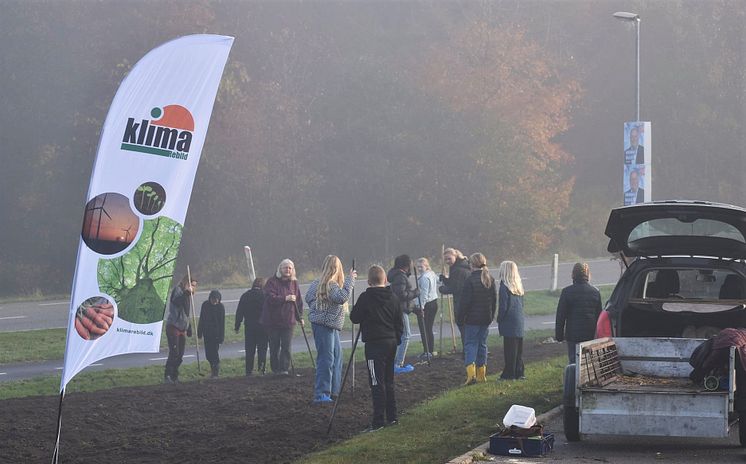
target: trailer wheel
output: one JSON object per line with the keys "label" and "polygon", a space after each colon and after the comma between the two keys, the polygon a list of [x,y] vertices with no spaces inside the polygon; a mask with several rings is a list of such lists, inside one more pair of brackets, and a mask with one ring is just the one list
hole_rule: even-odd
{"label": "trailer wheel", "polygon": [[580,441],[579,424],[579,413],[578,408],[565,406],[563,408],[563,423],[565,436],[568,442],[575,442]]}
{"label": "trailer wheel", "polygon": [[565,367],[563,386],[563,417],[564,433],[567,440],[571,442],[580,441],[579,424],[579,411],[575,404],[575,382],[576,364],[571,364]]}

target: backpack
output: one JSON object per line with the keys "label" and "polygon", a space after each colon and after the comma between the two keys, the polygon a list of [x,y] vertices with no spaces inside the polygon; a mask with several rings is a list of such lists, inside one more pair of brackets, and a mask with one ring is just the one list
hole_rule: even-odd
{"label": "backpack", "polygon": [[695,369],[690,373],[689,378],[696,383],[701,383],[709,373],[703,370],[705,362],[712,352],[715,338],[714,336],[708,339],[695,348],[690,357],[689,364]]}

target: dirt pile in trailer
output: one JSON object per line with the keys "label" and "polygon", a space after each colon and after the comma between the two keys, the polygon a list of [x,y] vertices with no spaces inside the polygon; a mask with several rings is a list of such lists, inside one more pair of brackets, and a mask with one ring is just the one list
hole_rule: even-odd
{"label": "dirt pile in trailer", "polygon": [[[333,404],[312,405],[313,373],[310,369],[298,370],[302,377],[274,377],[228,378],[172,385],[112,389],[93,393],[75,393],[66,396],[63,414],[60,463],[71,463],[286,463],[360,433],[369,424],[371,403],[364,363],[356,363],[356,385],[354,398],[346,386],[336,416],[332,433],[327,437],[326,431]],[[58,396],[4,400],[0,405],[0,463],[47,462],[51,459],[57,412]],[[432,360],[432,366],[419,365],[413,373],[396,375],[396,393],[400,414],[422,401],[462,384],[465,374],[458,354]],[[542,344],[535,342],[524,347],[524,361],[530,362],[565,353],[565,344]],[[502,369],[502,350],[493,350],[487,372],[493,374]]]}

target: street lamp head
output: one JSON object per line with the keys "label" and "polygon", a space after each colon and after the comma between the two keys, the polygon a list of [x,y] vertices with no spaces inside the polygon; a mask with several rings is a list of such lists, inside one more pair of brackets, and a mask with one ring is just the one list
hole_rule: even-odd
{"label": "street lamp head", "polygon": [[613,14],[615,18],[626,21],[638,21],[640,20],[640,16],[638,14],[629,12],[617,12]]}

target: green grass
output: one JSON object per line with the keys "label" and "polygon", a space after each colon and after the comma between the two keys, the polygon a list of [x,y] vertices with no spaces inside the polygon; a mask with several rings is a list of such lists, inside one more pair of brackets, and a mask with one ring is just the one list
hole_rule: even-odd
{"label": "green grass", "polygon": [[[85,372],[78,374],[67,384],[67,392],[88,392],[108,389],[116,387],[156,385],[163,382],[163,365]],[[2,382],[0,390],[0,400],[11,398],[41,395],[53,395],[58,394],[61,374],[39,377],[23,380]],[[245,367],[244,357],[221,359],[221,377],[243,376]],[[198,380],[202,378],[198,373],[196,363],[189,363],[181,366],[179,379],[183,382]],[[294,354],[293,358],[296,368],[302,368],[311,367],[310,359],[304,352]],[[526,342],[551,336],[551,330],[526,331]],[[491,335],[488,340],[491,350],[500,350],[502,339],[496,335]],[[349,358],[351,348],[343,349],[343,358],[346,362]],[[209,366],[203,359],[202,372],[209,372]],[[357,357],[358,363],[362,358],[362,354],[358,353]],[[410,353],[415,353],[415,348],[410,347]]]}
{"label": "green grass", "polygon": [[[64,358],[65,335],[66,329],[45,329],[39,330],[16,332],[0,332],[0,364],[43,361],[60,359]],[[550,315],[555,314],[560,292],[540,291],[531,291],[526,293],[524,303],[524,311],[527,316]],[[243,341],[243,328],[236,334],[233,329],[235,320],[235,315],[226,315],[225,343],[230,343]],[[614,286],[601,286],[602,303],[607,300]],[[347,317],[343,330],[342,337],[351,336],[350,322]],[[438,310],[443,313],[444,324],[450,324],[448,313],[444,308],[445,302]],[[306,323],[306,335],[311,338],[311,327],[305,311],[303,316]],[[416,317],[412,315],[410,321],[413,331],[417,329]],[[161,347],[167,346],[165,332],[161,336]],[[299,337],[301,333],[300,326],[296,326],[295,332]],[[435,322],[437,329],[440,323],[438,315]]]}
{"label": "green grass", "polygon": [[487,440],[488,436],[497,430],[497,425],[512,404],[520,404],[533,407],[538,415],[558,405],[562,396],[562,374],[565,364],[565,358],[561,356],[544,361],[528,364],[526,370],[527,381],[495,381],[498,375],[488,376],[488,383],[453,389],[408,411],[406,415],[402,416],[398,427],[384,429],[375,433],[359,435],[349,440],[320,452],[309,455],[298,461],[303,464],[386,463],[442,462],[467,452]]}
{"label": "green grass", "polygon": [[[14,332],[0,332],[0,364],[27,362],[35,362],[49,360],[63,359],[65,345],[66,329],[59,328]],[[236,316],[226,315],[225,343],[244,341],[243,328],[236,334],[233,329]],[[161,347],[167,346],[165,330],[161,333]]]}

